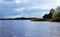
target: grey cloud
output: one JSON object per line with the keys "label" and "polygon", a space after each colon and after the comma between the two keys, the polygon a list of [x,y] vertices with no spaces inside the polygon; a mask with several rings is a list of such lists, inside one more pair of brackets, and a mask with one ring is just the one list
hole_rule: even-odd
{"label": "grey cloud", "polygon": [[16,12],[13,10],[12,9],[19,7],[15,4],[0,4],[0,18],[3,17],[9,16],[20,15],[21,13]]}
{"label": "grey cloud", "polygon": [[[13,16],[23,14],[23,16],[29,16],[27,17],[32,16],[32,17],[36,15],[31,16],[33,15],[31,15],[32,13],[41,12],[40,9],[35,9],[27,10],[31,7],[37,5],[38,0],[33,1],[35,0],[29,0],[29,2],[28,3],[24,3],[22,2],[18,4],[17,5],[14,1],[16,0],[3,0],[3,2],[5,2],[4,4],[0,4],[0,17],[2,17]],[[24,12],[16,12],[12,9],[22,8],[26,7],[24,8],[26,8]],[[7,1],[8,3],[9,4],[5,4]],[[13,3],[10,3],[11,2]],[[35,3],[35,4],[34,5],[34,3]]]}
{"label": "grey cloud", "polygon": [[15,0],[13,0],[2,0],[5,2],[11,2]]}

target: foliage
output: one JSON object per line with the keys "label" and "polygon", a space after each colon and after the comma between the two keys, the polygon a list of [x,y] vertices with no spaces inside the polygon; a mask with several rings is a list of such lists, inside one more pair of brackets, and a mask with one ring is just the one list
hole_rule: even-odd
{"label": "foliage", "polygon": [[59,5],[56,9],[57,12],[60,12],[60,7]]}
{"label": "foliage", "polygon": [[52,18],[53,12],[54,14],[55,9],[51,9],[49,14],[46,14],[42,17],[45,18]]}
{"label": "foliage", "polygon": [[51,8],[50,13],[54,13],[55,11],[55,9],[52,9]]}
{"label": "foliage", "polygon": [[60,7],[57,7],[55,11],[55,9],[51,9],[49,14],[46,14],[42,17],[45,19],[45,18],[49,21],[60,22]]}
{"label": "foliage", "polygon": [[60,12],[54,12],[52,17],[54,18],[55,17],[60,17]]}
{"label": "foliage", "polygon": [[48,21],[59,22],[60,22],[60,17],[56,17],[51,19]]}
{"label": "foliage", "polygon": [[46,14],[42,17],[44,18],[48,18],[49,17],[48,14]]}

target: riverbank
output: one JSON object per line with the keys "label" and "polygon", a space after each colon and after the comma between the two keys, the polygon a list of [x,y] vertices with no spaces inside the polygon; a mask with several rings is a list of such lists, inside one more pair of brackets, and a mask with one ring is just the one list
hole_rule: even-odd
{"label": "riverbank", "polygon": [[60,22],[60,17],[55,17],[57,18],[50,18],[52,19],[44,18],[0,18],[0,20],[26,20],[37,21],[47,21],[56,22]]}
{"label": "riverbank", "polygon": [[49,18],[45,19],[47,18],[43,18],[31,19],[31,21],[45,21],[56,22],[60,22],[60,17],[56,17],[56,18],[47,19]]}

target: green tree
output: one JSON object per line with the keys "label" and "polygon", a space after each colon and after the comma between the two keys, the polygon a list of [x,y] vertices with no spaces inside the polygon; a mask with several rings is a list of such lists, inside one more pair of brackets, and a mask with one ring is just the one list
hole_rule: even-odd
{"label": "green tree", "polygon": [[50,15],[46,14],[42,17],[45,18],[49,18],[49,16]]}
{"label": "green tree", "polygon": [[49,13],[50,14],[46,14],[42,17],[45,18],[52,18],[52,16],[55,11],[55,9],[51,9]]}
{"label": "green tree", "polygon": [[52,16],[55,11],[55,9],[51,9],[49,15],[48,13],[50,19],[51,17],[52,19]]}
{"label": "green tree", "polygon": [[60,12],[54,12],[52,17],[54,18],[55,17],[60,17]]}
{"label": "green tree", "polygon": [[60,7],[59,5],[56,9],[57,12],[60,12]]}

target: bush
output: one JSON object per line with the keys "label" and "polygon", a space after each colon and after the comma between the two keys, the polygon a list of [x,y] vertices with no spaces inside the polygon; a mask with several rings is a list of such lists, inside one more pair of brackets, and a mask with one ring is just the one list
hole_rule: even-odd
{"label": "bush", "polygon": [[54,12],[52,17],[54,18],[55,17],[60,17],[60,12]]}
{"label": "bush", "polygon": [[55,22],[60,22],[60,17],[56,17],[51,19],[49,20]]}
{"label": "bush", "polygon": [[48,14],[46,14],[42,17],[45,18],[49,18]]}

